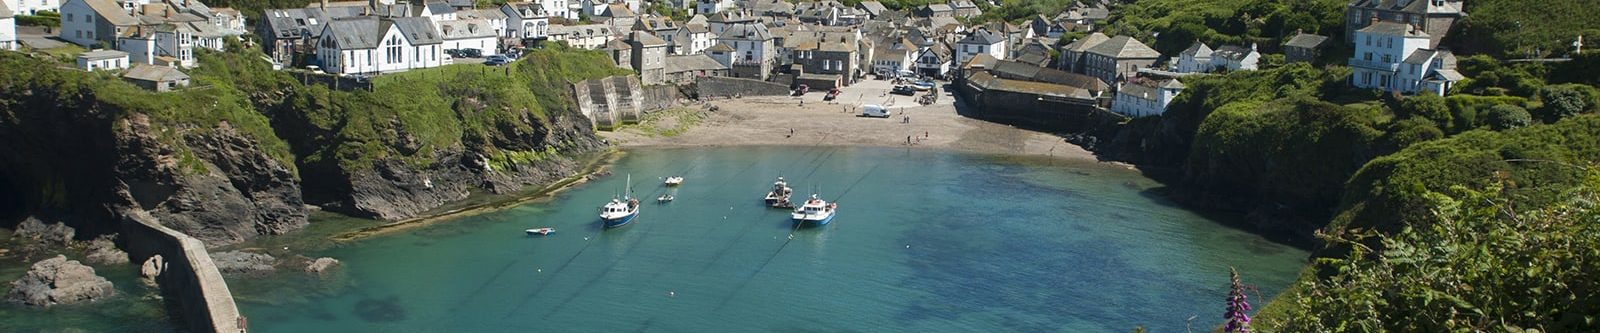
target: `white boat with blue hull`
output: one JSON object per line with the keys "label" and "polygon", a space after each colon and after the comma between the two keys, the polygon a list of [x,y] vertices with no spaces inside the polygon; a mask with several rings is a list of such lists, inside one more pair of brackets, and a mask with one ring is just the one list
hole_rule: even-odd
{"label": "white boat with blue hull", "polygon": [[792,213],[792,218],[794,222],[798,224],[820,226],[828,224],[833,219],[836,214],[837,203],[831,203],[821,199],[817,195],[813,194],[807,201]]}
{"label": "white boat with blue hull", "polygon": [[[631,194],[625,194],[622,198],[613,197],[610,202],[601,207],[600,216],[606,228],[611,228],[620,227],[628,224],[634,220],[638,215],[640,206],[638,200],[631,197]],[[631,187],[631,176],[630,174],[627,185]],[[624,191],[628,193],[632,191]]]}

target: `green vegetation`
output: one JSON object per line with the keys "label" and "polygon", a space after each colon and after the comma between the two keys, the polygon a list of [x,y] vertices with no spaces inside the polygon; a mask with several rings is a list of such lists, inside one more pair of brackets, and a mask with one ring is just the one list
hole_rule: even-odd
{"label": "green vegetation", "polygon": [[[1596,15],[1593,0],[1551,0],[1532,3],[1519,0],[1471,0],[1465,2],[1465,10],[1471,15],[1456,26],[1444,42],[1458,52],[1489,54],[1517,58],[1536,56],[1568,56],[1573,49],[1572,44],[1580,34],[1592,38],[1600,35],[1600,15]],[[1595,42],[1588,42],[1592,45],[1600,45]]]}
{"label": "green vegetation", "polygon": [[[626,125],[617,130],[626,130],[633,129],[650,136],[674,137],[682,134],[696,125],[707,116],[699,110],[688,108],[673,108],[645,114],[639,123],[635,125]],[[672,119],[671,127],[662,127],[667,119]]]}
{"label": "green vegetation", "polygon": [[58,13],[46,11],[42,11],[35,15],[14,15],[16,26],[37,26],[55,28],[60,27],[61,18]]}
{"label": "green vegetation", "polygon": [[372,81],[373,91],[335,91],[319,85],[307,86],[292,98],[287,117],[300,120],[312,127],[310,132],[326,134],[310,138],[302,157],[308,162],[335,161],[346,170],[366,169],[375,159],[401,158],[414,165],[431,165],[440,149],[461,148],[464,144],[491,149],[484,153],[496,155],[495,147],[516,151],[544,150],[513,138],[543,131],[541,124],[549,124],[552,110],[565,110],[573,105],[568,100],[568,82],[628,73],[618,69],[600,52],[550,47],[531,50],[525,58],[505,67],[462,64],[379,76]]}
{"label": "green vegetation", "polygon": [[1112,12],[1111,25],[1106,29],[1105,34],[1136,36],[1163,54],[1174,55],[1189,47],[1196,39],[1214,45],[1248,45],[1255,43],[1270,50],[1299,31],[1321,34],[1339,39],[1343,34],[1344,7],[1349,3],[1344,0],[1144,0],[1117,7]]}
{"label": "green vegetation", "polygon": [[[1588,166],[1564,166],[1579,175],[1571,187],[1549,184],[1549,189],[1562,195],[1549,201],[1531,200],[1513,188],[1522,186],[1508,179],[1492,180],[1478,191],[1460,185],[1424,194],[1424,209],[1418,212],[1426,222],[1402,229],[1391,237],[1369,232],[1332,233],[1326,238],[1331,244],[1352,248],[1348,256],[1318,260],[1332,275],[1322,279],[1303,279],[1292,289],[1293,296],[1281,298],[1258,316],[1256,328],[1264,332],[1414,331],[1418,332],[1521,331],[1593,331],[1600,327],[1600,280],[1594,276],[1600,254],[1600,216],[1594,205],[1600,198],[1600,173]],[[1552,127],[1594,126],[1594,121],[1573,121]]]}
{"label": "green vegetation", "polygon": [[[182,142],[184,134],[209,132],[222,123],[256,140],[267,154],[292,169],[294,164],[286,143],[275,135],[266,118],[252,107],[252,97],[218,79],[234,71],[223,63],[246,64],[248,57],[234,54],[201,54],[201,66],[218,67],[217,72],[197,72],[192,77],[194,87],[172,92],[158,93],[142,89],[124,81],[111,72],[85,72],[57,67],[70,65],[66,63],[50,63],[50,59],[38,60],[16,53],[0,53],[0,100],[6,100],[1,105],[32,105],[12,112],[36,108],[62,111],[95,109],[104,112],[118,120],[137,113],[148,115],[155,128],[172,129],[158,132],[157,136],[174,148],[183,167],[192,171],[205,170]],[[29,92],[52,91],[54,95],[30,96]],[[33,100],[41,97],[53,99],[48,101]]]}

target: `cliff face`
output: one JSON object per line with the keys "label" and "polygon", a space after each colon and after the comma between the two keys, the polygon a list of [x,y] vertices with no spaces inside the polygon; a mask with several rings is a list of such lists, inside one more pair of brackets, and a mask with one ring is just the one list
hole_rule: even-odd
{"label": "cliff face", "polygon": [[17,194],[0,207],[0,217],[42,215],[58,217],[90,239],[93,235],[115,232],[116,211],[129,206],[147,210],[171,227],[213,244],[230,244],[265,234],[279,234],[306,225],[306,211],[299,198],[299,182],[290,170],[264,153],[255,140],[232,129],[228,122],[219,123],[216,128],[200,129],[153,125],[149,116],[100,101],[92,91],[63,90],[48,86],[14,87],[3,92],[10,103],[0,105],[0,180],[0,191]]}

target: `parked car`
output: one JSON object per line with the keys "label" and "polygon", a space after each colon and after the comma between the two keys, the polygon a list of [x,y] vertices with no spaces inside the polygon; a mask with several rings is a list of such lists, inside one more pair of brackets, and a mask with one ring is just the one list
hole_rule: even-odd
{"label": "parked car", "polygon": [[903,85],[895,86],[891,91],[891,93],[900,95],[911,96],[915,95],[915,89],[911,87]]}
{"label": "parked car", "polygon": [[801,96],[805,94],[809,91],[809,89],[808,85],[804,84],[800,84],[797,89],[795,89],[792,95],[793,96]]}
{"label": "parked car", "polygon": [[472,48],[467,48],[465,49],[457,49],[457,54],[454,56],[461,58],[479,58],[483,57],[481,50]]}
{"label": "parked car", "polygon": [[503,55],[494,55],[488,57],[484,64],[490,66],[497,66],[509,64],[512,60],[508,57]]}

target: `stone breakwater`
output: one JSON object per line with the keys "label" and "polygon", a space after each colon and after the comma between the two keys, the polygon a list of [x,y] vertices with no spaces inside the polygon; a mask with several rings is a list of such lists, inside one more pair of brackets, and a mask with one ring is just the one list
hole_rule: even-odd
{"label": "stone breakwater", "polygon": [[128,237],[128,252],[131,258],[139,262],[145,262],[157,283],[167,302],[174,302],[176,311],[182,311],[174,317],[182,318],[190,331],[203,332],[244,332],[247,327],[246,321],[239,311],[224,279],[201,241],[197,239],[163,226],[159,222],[144,211],[133,209],[125,212],[121,227],[123,237]]}

